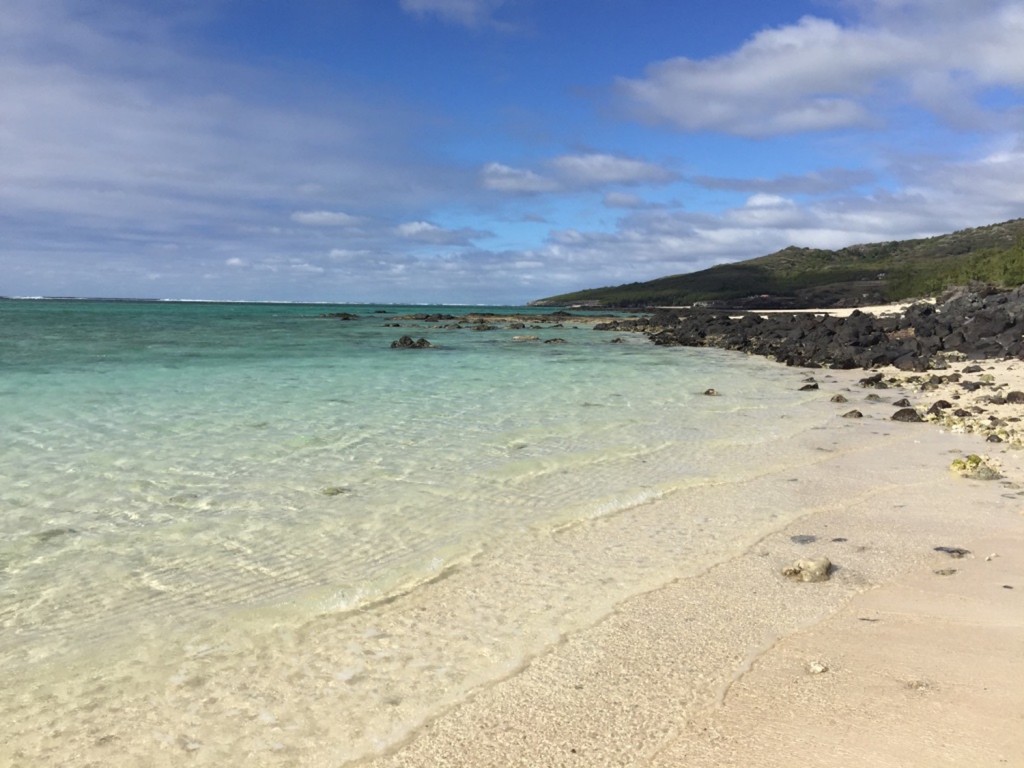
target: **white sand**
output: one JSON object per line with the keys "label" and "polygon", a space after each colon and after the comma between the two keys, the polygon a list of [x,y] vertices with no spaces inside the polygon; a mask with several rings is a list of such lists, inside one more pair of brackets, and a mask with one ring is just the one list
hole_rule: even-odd
{"label": "white sand", "polygon": [[[813,513],[782,531],[770,535],[736,559],[629,600],[603,622],[564,641],[503,682],[485,688],[417,732],[401,749],[366,764],[374,766],[722,766],[1024,766],[1024,490],[1024,453],[973,434],[956,434],[933,425],[890,422],[899,391],[878,391],[884,402],[872,403],[854,382],[865,373],[821,372],[822,398],[842,391],[850,402],[836,405],[836,422],[820,434],[821,463],[784,478],[770,477],[750,486],[751,499],[783,482]],[[831,581],[818,584],[791,583],[779,574],[796,557],[827,555],[837,567]],[[952,458],[984,452],[1002,467],[1004,480],[982,481],[959,478],[948,469]],[[998,363],[991,372],[1010,389],[1024,388],[1017,366]],[[972,554],[959,559],[933,549],[938,546],[967,548]],[[923,410],[937,394],[908,394]],[[865,414],[863,420],[842,419],[840,415],[855,406]],[[790,540],[798,534],[818,537],[807,545]]]}

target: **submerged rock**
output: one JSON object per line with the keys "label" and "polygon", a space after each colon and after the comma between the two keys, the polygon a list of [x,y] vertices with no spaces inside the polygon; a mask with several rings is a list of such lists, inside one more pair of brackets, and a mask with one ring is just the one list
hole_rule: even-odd
{"label": "submerged rock", "polygon": [[68,527],[61,527],[48,529],[35,534],[36,539],[42,542],[46,542],[64,536],[77,534],[78,530]]}
{"label": "submerged rock", "polygon": [[809,582],[820,582],[829,580],[833,567],[831,562],[826,556],[814,559],[801,559],[796,561],[782,570],[783,575],[796,581]]}
{"label": "submerged rock", "polygon": [[326,496],[337,496],[351,493],[351,489],[345,486],[329,486],[324,488],[319,492]]}
{"label": "submerged rock", "polygon": [[432,348],[433,346],[428,340],[421,338],[417,340],[413,340],[411,336],[403,336],[391,344],[391,349],[415,349]]}

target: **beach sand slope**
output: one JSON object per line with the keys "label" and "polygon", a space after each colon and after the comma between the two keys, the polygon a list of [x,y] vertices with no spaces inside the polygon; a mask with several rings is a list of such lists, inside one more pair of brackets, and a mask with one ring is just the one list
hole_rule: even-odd
{"label": "beach sand slope", "polygon": [[[818,434],[822,461],[783,476],[765,476],[743,487],[729,503],[744,503],[785,485],[807,514],[729,561],[626,601],[598,625],[570,636],[515,675],[487,688],[417,731],[401,748],[368,763],[376,768],[522,766],[802,766],[1024,766],[1024,457],[1021,451],[928,425],[890,422],[895,389],[880,402],[865,402],[854,372],[819,372],[823,398],[841,392],[864,413],[864,419],[842,419],[850,405],[836,405],[836,422]],[[950,461],[969,452],[992,454],[1005,476],[999,480],[969,480],[949,471]],[[793,582],[780,572],[797,558],[827,556],[835,566],[831,579],[822,583]],[[959,558],[935,547],[970,550]]]}

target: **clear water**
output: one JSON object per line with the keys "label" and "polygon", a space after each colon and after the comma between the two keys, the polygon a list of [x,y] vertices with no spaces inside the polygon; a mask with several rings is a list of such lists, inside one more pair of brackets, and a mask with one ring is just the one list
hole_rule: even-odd
{"label": "clear water", "polygon": [[[184,753],[196,764],[308,764],[340,764],[386,749],[473,689],[507,675],[552,642],[604,616],[619,601],[745,546],[782,520],[780,505],[763,498],[736,509],[659,513],[659,500],[697,498],[702,490],[811,460],[797,444],[819,415],[796,407],[814,396],[797,391],[801,373],[733,354],[655,347],[639,336],[612,337],[583,325],[528,332],[567,340],[559,345],[512,341],[513,332],[384,327],[398,314],[440,310],[420,308],[47,301],[2,301],[0,305],[0,672],[0,716],[9,727],[1,756],[28,764],[178,764]],[[435,350],[391,350],[390,342],[404,333],[430,338]],[[355,322],[321,318],[320,313],[345,310],[361,315]],[[599,557],[580,543],[583,534],[602,542]]]}

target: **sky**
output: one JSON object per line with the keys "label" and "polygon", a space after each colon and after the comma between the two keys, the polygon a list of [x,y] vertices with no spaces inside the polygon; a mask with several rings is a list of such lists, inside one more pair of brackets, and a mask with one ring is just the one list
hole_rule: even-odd
{"label": "sky", "polygon": [[1024,216],[1024,0],[69,0],[1,0],[0,5],[0,295],[355,302],[513,304],[580,289],[642,281],[764,255],[790,245],[825,248],[934,235]]}

